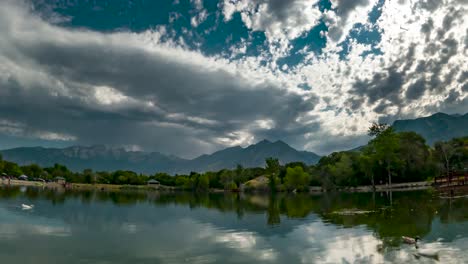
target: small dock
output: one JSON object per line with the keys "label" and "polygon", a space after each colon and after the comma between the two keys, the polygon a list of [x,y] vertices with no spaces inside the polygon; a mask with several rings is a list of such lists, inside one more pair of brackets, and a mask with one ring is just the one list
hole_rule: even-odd
{"label": "small dock", "polygon": [[468,171],[464,170],[466,171],[451,171],[434,178],[434,186],[441,189],[452,188],[457,187],[468,186]]}

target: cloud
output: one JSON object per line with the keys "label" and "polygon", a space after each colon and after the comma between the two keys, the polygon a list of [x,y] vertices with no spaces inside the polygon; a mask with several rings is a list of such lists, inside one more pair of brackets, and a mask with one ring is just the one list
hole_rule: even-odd
{"label": "cloud", "polygon": [[[158,43],[142,46],[140,39],[144,35],[124,32],[108,34],[79,30],[70,30],[51,25],[27,13],[16,5],[6,5],[1,9],[3,38],[1,43],[2,71],[0,78],[2,89],[1,117],[21,122],[41,130],[52,125],[65,133],[76,135],[76,140],[83,143],[96,142],[131,145],[145,146],[150,150],[156,149],[165,152],[188,156],[214,150],[220,146],[238,143],[250,143],[254,140],[261,140],[254,133],[269,128],[265,126],[252,127],[251,124],[269,120],[286,130],[294,124],[293,120],[301,113],[314,110],[313,97],[304,98],[302,93],[293,89],[270,73],[256,70],[247,66],[234,64],[217,57],[210,58],[175,46]],[[245,137],[253,139],[248,141],[241,140]],[[48,134],[49,139],[56,134]]]}
{"label": "cloud", "polygon": [[[227,23],[236,13],[240,13],[242,21],[249,31],[249,37],[228,47],[236,56],[218,54],[207,56],[201,49],[192,49],[177,37],[173,30],[163,25],[137,33],[126,31],[100,32],[94,30],[60,26],[31,11],[27,3],[7,0],[0,7],[0,133],[5,135],[84,144],[100,143],[180,155],[186,157],[214,151],[227,146],[251,144],[264,138],[284,140],[297,148],[311,150],[323,154],[364,144],[368,138],[365,134],[369,122],[427,115],[440,111],[464,113],[467,108],[467,38],[466,2],[438,2],[386,1],[380,9],[381,15],[371,26],[368,13],[377,5],[375,0],[332,1],[332,9],[320,12],[317,1],[242,0],[238,1],[224,1],[219,7]],[[320,54],[305,52],[297,65],[278,69],[277,59],[288,57],[295,39],[315,28],[323,18],[327,25],[327,45]],[[379,32],[380,42],[373,47],[351,37],[348,52],[340,54],[340,43],[351,36],[349,32],[359,23],[374,28]],[[202,12],[191,14],[196,26],[211,20],[199,17],[205,9],[202,1],[193,1],[193,8]],[[252,52],[252,48],[262,44],[252,36],[252,32],[264,32],[269,51]],[[380,49],[379,53],[372,52],[373,48]]]}
{"label": "cloud", "polygon": [[224,20],[228,21],[232,19],[234,13],[240,13],[245,26],[253,31],[260,31],[265,33],[266,37],[270,43],[274,43],[274,45],[270,45],[270,51],[273,55],[284,56],[289,48],[289,40],[294,39],[307,32],[317,25],[322,15],[317,5],[319,0],[293,0],[289,1],[275,0],[247,0],[235,1],[225,0],[222,6],[223,10]]}
{"label": "cloud", "polygon": [[[388,4],[384,5],[383,18],[379,22],[379,27],[389,29],[383,35],[382,47],[385,53],[383,62],[385,66],[375,71],[363,80],[358,77],[353,81],[351,92],[365,98],[370,107],[375,107],[376,112],[391,114],[397,113],[402,115],[414,113],[414,109],[425,105],[431,109],[435,100],[439,101],[450,93],[461,90],[455,76],[460,76],[460,66],[467,63],[463,59],[465,52],[460,42],[464,36],[459,36],[460,29],[467,25],[460,15],[466,11],[465,6],[435,5],[429,1],[412,11],[411,17],[397,10],[404,7],[397,4]],[[392,31],[392,29],[404,24],[409,30]],[[460,94],[459,101],[463,101],[465,96]],[[427,9],[435,13],[426,13]],[[452,103],[458,100],[452,97]],[[459,109],[460,113],[464,111],[463,107]],[[413,15],[420,19],[412,19]],[[397,24],[391,26],[392,21]],[[394,111],[388,110],[393,107]]]}
{"label": "cloud", "polygon": [[193,28],[195,28],[197,27],[207,19],[208,15],[208,14],[207,10],[203,8],[203,1],[201,0],[191,0],[191,2],[195,9],[195,15],[191,18],[190,22]]}
{"label": "cloud", "polygon": [[356,0],[352,1],[344,0],[332,0],[332,10],[327,10],[324,14],[326,23],[328,27],[327,35],[328,39],[331,43],[336,44],[342,42],[349,33],[353,26],[358,23],[365,24],[368,22],[368,15],[372,9],[377,3],[377,0]]}

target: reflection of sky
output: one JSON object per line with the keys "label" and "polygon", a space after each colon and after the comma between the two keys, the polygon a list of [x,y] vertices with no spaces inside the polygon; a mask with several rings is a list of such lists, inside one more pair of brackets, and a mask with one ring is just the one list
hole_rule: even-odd
{"label": "reflection of sky", "polygon": [[327,225],[321,222],[318,222],[300,226],[290,234],[291,240],[300,241],[303,248],[300,258],[302,263],[309,263],[313,260],[318,263],[338,263],[372,262],[381,263],[383,260],[382,256],[377,251],[377,245],[380,244],[379,240],[373,236],[370,232],[361,227],[350,229],[335,228],[335,226]]}
{"label": "reflection of sky", "polygon": [[[142,203],[120,207],[110,203],[95,202],[84,204],[75,198],[68,199],[62,204],[55,205],[43,200],[34,201],[35,209],[31,211],[22,211],[19,207],[21,197],[16,200],[0,201],[0,258],[3,263],[75,263],[116,263],[294,263],[433,263],[428,259],[415,259],[413,255],[416,251],[412,246],[404,245],[400,248],[387,248],[381,253],[377,250],[381,242],[367,226],[356,226],[352,228],[344,228],[322,221],[314,213],[301,220],[282,217],[280,225],[273,228],[266,226],[266,214],[246,214],[240,220],[234,212],[224,212],[200,207],[191,209],[186,205],[155,206],[149,203]],[[455,233],[466,228],[464,223],[444,224],[435,219],[432,228],[432,232],[423,238],[421,249],[440,249],[440,263],[463,263],[458,260],[468,259],[468,235],[460,231],[460,237],[450,235],[450,242],[442,235],[452,229]],[[34,262],[21,254],[14,253],[20,248],[28,250],[28,255],[34,257]],[[67,254],[56,254],[63,251]]]}
{"label": "reflection of sky", "polygon": [[70,229],[62,221],[58,220],[35,216],[32,211],[21,211],[19,206],[7,208],[0,207],[0,239],[12,239],[18,236],[37,235],[66,236],[70,236]]}

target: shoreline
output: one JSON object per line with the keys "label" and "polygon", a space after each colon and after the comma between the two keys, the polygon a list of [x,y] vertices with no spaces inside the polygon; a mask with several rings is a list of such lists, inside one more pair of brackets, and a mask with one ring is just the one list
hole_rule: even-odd
{"label": "shoreline", "polygon": [[[433,187],[432,182],[428,181],[419,181],[421,182],[416,182],[398,183],[394,184],[390,187],[389,185],[385,184],[375,185],[375,192],[390,191],[404,191],[419,190],[423,190],[428,189]],[[372,192],[373,190],[372,185],[364,185],[366,186],[348,187],[336,188],[336,191],[341,192]],[[321,187],[315,186],[309,186],[309,192],[313,193],[317,193],[328,192]]]}
{"label": "shoreline", "polygon": [[[157,186],[139,185],[126,185],[104,184],[71,183],[65,188],[64,186],[54,182],[47,183],[36,181],[10,180],[10,186],[31,186],[47,188],[60,189],[83,190],[117,191],[167,191],[171,192],[176,191],[185,191],[183,189],[171,186],[167,186],[161,185]],[[375,192],[390,191],[401,191],[422,190],[432,188],[432,183],[428,181],[423,181],[421,182],[413,182],[392,184],[391,189],[387,184],[379,185],[375,185]],[[365,186],[349,187],[337,188],[333,190],[325,190],[321,187],[317,186],[309,186],[309,193],[314,194],[332,192],[373,192],[372,186]],[[233,192],[220,189],[209,189],[208,193]],[[8,186],[8,180],[0,180],[1,185]],[[259,192],[254,190],[253,192]]]}

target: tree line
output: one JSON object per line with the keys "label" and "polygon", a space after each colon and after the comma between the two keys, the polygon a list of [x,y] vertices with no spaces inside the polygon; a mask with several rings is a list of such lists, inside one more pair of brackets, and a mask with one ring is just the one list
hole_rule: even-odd
{"label": "tree line", "polygon": [[[372,138],[367,145],[353,151],[340,151],[321,158],[317,164],[309,166],[301,162],[282,164],[276,158],[266,158],[265,167],[251,168],[245,168],[240,165],[233,169],[224,169],[220,171],[174,175],[159,172],[152,175],[147,175],[125,170],[110,172],[87,169],[80,172],[72,172],[65,166],[58,164],[43,168],[35,164],[20,166],[15,163],[3,160],[0,155],[0,172],[6,175],[17,177],[24,174],[32,178],[52,180],[56,177],[63,177],[69,182],[75,183],[133,185],[145,185],[149,179],[157,179],[161,185],[171,186],[181,189],[199,191],[206,191],[210,189],[219,189],[232,190],[261,188],[267,191],[306,191],[309,186],[321,186],[324,190],[329,190],[366,185],[387,184],[429,180],[441,174],[454,170],[468,170],[468,137],[457,138],[446,141],[437,142],[432,149],[427,145],[423,137],[413,132],[397,132],[388,125],[375,123],[369,129],[368,133]],[[260,185],[253,184],[260,177],[266,179],[266,184]]]}

